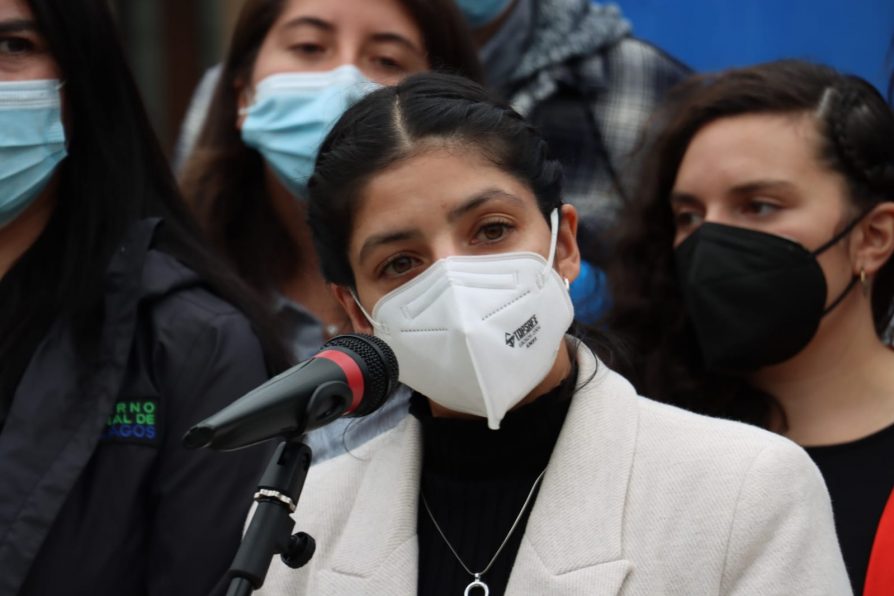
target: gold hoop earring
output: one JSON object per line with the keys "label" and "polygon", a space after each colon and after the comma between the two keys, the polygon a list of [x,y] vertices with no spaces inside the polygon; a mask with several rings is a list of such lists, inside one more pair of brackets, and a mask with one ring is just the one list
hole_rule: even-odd
{"label": "gold hoop earring", "polygon": [[868,288],[868,277],[866,273],[864,268],[861,267],[859,275],[859,280],[861,284],[864,288]]}

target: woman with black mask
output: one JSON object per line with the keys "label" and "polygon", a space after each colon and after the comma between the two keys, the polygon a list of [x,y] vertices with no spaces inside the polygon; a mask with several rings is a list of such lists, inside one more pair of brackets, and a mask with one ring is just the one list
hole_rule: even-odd
{"label": "woman with black mask", "polygon": [[164,157],[151,130],[104,0],[0,0],[0,570],[0,594],[192,595],[209,593],[226,570],[239,543],[246,509],[264,460],[264,451],[250,450],[230,455],[186,451],[179,442],[187,428],[265,380],[280,358],[237,279],[211,257],[179,197]]}
{"label": "woman with black mask", "polygon": [[783,434],[807,448],[822,471],[832,494],[838,532],[855,592],[894,588],[894,576],[883,580],[877,574],[894,567],[885,537],[893,535],[894,511],[884,512],[894,485],[894,354],[881,339],[891,320],[894,279],[894,114],[878,92],[864,81],[809,62],[786,61],[696,78],[679,89],[660,118],[664,126],[646,158],[650,175],[625,216],[612,276],[616,305],[608,325],[629,340],[638,365],[629,374],[643,393],[699,412],[751,422]]}

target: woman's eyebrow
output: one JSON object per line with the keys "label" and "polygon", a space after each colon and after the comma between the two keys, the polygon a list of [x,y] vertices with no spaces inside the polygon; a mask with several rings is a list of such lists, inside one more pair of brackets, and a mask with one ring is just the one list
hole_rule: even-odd
{"label": "woman's eyebrow", "polygon": [[698,199],[693,195],[689,193],[675,191],[670,194],[670,201],[671,205],[682,205],[687,206],[698,205],[699,203]]}
{"label": "woman's eyebrow", "polygon": [[508,201],[516,203],[523,203],[522,199],[508,192],[495,188],[489,188],[470,197],[458,206],[449,211],[447,215],[447,221],[451,223],[455,221],[467,213],[482,205],[492,201]]}
{"label": "woman's eyebrow", "polygon": [[[494,188],[490,188],[475,194],[447,213],[447,222],[452,223],[467,213],[482,205],[492,201],[508,201],[516,203],[523,203],[522,199],[504,191]],[[372,250],[382,245],[422,238],[422,232],[416,228],[403,228],[369,236],[363,243],[358,254],[358,262],[362,263],[369,255]]]}
{"label": "woman's eyebrow", "polygon": [[752,194],[756,192],[772,190],[791,190],[796,188],[794,184],[785,180],[777,179],[762,179],[747,182],[735,185],[730,190],[730,194],[743,195]]}
{"label": "woman's eyebrow", "polygon": [[380,246],[392,243],[421,238],[422,234],[418,229],[408,228],[407,229],[388,231],[380,234],[375,234],[367,238],[364,242],[359,252],[358,261],[362,263],[369,255],[371,251]]}
{"label": "woman's eyebrow", "polygon": [[290,20],[283,25],[282,29],[288,29],[297,28],[303,26],[309,26],[327,32],[332,32],[335,28],[333,24],[327,21],[317,17],[307,16],[301,16]]}
{"label": "woman's eyebrow", "polygon": [[24,19],[7,19],[9,20],[0,21],[0,34],[31,32],[37,33],[38,29],[35,21]]}
{"label": "woman's eyebrow", "polygon": [[402,35],[392,32],[380,32],[372,35],[371,40],[376,43],[394,43],[402,46],[416,54],[423,57],[426,55],[425,51],[421,48],[420,48],[409,39]]}

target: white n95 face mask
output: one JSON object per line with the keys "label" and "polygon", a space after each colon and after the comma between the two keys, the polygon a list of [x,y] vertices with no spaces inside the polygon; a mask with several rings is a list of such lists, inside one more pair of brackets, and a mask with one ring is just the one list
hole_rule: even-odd
{"label": "white n95 face mask", "polygon": [[520,252],[480,256],[456,256],[439,260],[418,276],[380,299],[367,317],[373,326],[375,335],[386,341],[396,354],[400,369],[400,381],[446,408],[455,411],[487,418],[489,427],[497,430],[505,414],[541,382],[552,368],[565,334],[573,319],[573,308],[565,282],[553,268],[558,229],[558,210],[551,213],[552,238],[548,261],[536,253]]}

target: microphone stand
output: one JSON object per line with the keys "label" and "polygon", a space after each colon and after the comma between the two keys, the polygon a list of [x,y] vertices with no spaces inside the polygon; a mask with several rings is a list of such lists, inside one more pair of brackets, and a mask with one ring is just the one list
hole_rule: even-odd
{"label": "microphone stand", "polygon": [[227,596],[247,596],[263,584],[273,556],[279,553],[286,565],[298,569],[310,560],[315,550],[314,539],[303,532],[291,535],[294,523],[289,514],[294,512],[310,466],[312,453],[310,447],[303,443],[303,435],[295,437],[289,437],[278,446],[259,483],[257,492],[254,496],[257,507],[228,573],[230,580]]}
{"label": "microphone stand", "polygon": [[291,535],[294,523],[290,516],[295,510],[311,464],[312,449],[304,443],[303,429],[325,425],[340,416],[350,403],[352,392],[348,385],[339,381],[329,381],[319,385],[308,401],[291,431],[283,435],[284,440],[278,445],[259,483],[254,499],[257,503],[254,514],[227,575],[231,579],[226,596],[247,596],[262,586],[274,554],[279,554],[286,565],[296,569],[306,564],[313,556],[316,545],[314,539],[304,532]]}

